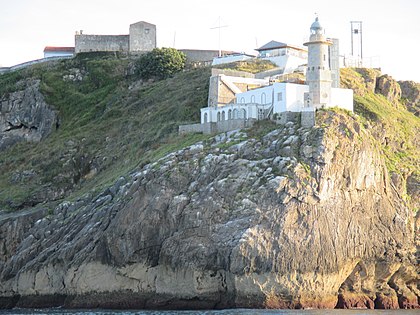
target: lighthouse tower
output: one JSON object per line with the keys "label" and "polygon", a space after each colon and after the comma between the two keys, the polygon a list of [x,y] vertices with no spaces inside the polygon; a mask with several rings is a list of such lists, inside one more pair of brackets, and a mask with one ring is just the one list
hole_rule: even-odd
{"label": "lighthouse tower", "polygon": [[303,44],[308,47],[308,66],[306,76],[306,84],[309,85],[309,93],[307,102],[310,107],[317,108],[327,107],[330,103],[332,81],[331,76],[331,71],[329,67],[328,47],[333,44],[328,41],[324,34],[324,30],[317,17],[310,27],[310,37],[309,42]]}

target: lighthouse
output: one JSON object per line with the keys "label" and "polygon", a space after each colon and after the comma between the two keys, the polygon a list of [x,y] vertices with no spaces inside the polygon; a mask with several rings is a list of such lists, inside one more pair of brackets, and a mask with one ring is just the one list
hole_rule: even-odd
{"label": "lighthouse", "polygon": [[303,44],[308,47],[308,61],[306,77],[306,83],[309,87],[309,92],[307,102],[307,104],[315,109],[326,107],[330,104],[331,96],[331,89],[332,85],[331,72],[329,65],[329,46],[333,44],[326,38],[324,30],[319,21],[317,16],[310,28],[310,41]]}

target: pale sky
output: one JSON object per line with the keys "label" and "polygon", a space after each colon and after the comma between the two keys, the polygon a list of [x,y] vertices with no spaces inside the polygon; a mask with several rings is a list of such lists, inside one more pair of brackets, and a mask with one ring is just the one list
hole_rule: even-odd
{"label": "pale sky", "polygon": [[130,24],[140,21],[146,21],[157,25],[157,37],[158,47],[174,47],[180,49],[219,49],[218,31],[210,29],[217,26],[219,16],[226,27],[221,30],[221,49],[256,53],[252,50],[263,45],[271,40],[275,40],[301,46],[309,34],[309,28],[317,13],[328,37],[340,38],[340,54],[349,54],[351,38],[350,21],[363,21],[363,56],[373,61],[373,66],[382,66],[382,72],[390,75],[399,80],[412,80],[420,82],[419,54],[420,50],[420,0],[291,0],[287,1],[279,0],[213,0],[209,1],[187,0],[0,0],[0,66],[8,66],[43,57],[44,46],[74,46],[74,35],[76,30],[83,30],[84,34],[128,34]]}

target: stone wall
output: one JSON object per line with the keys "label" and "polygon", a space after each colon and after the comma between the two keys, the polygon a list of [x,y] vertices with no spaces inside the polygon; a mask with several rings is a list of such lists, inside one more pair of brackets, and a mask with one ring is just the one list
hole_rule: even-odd
{"label": "stone wall", "polygon": [[129,52],[129,35],[75,35],[75,53],[87,52],[100,51],[122,51]]}
{"label": "stone wall", "polygon": [[156,25],[145,22],[139,22],[130,25],[129,36],[129,52],[135,52],[150,51],[156,48]]}
{"label": "stone wall", "polygon": [[302,111],[301,114],[301,126],[305,128],[310,128],[314,126],[315,124],[315,111]]}
{"label": "stone wall", "polygon": [[198,124],[180,125],[179,128],[179,134],[183,134],[194,133],[202,133],[203,131],[202,124],[198,123]]}
{"label": "stone wall", "polygon": [[179,126],[179,134],[196,133],[212,134],[216,134],[230,131],[239,129],[248,128],[252,127],[255,121],[254,119],[236,119],[232,120],[228,120],[216,122],[210,122],[201,124],[197,124],[183,125]]}
{"label": "stone wall", "polygon": [[193,62],[212,62],[214,58],[218,56],[218,54],[219,54],[217,50],[204,50],[184,49],[179,49],[179,51],[184,53],[186,56],[188,61]]}

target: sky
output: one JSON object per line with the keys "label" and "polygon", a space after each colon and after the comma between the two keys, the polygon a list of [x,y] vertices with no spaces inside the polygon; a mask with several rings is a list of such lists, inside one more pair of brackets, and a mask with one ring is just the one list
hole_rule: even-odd
{"label": "sky", "polygon": [[209,1],[189,0],[0,0],[0,66],[10,66],[27,61],[42,58],[44,46],[74,46],[74,32],[82,29],[84,34],[107,34],[111,35],[128,34],[129,25],[142,20],[157,25],[157,47],[173,47],[179,49],[219,49],[219,33],[217,29],[219,17],[225,27],[221,28],[221,49],[255,54],[254,49],[274,40],[294,45],[302,45],[309,35],[309,28],[317,13],[328,37],[340,38],[340,54],[350,54],[351,46],[351,34],[350,21],[363,21],[363,53],[367,66],[381,67],[383,73],[389,74],[398,80],[413,80],[420,83],[420,64],[418,56],[420,51],[420,0],[286,0],[213,0]]}

